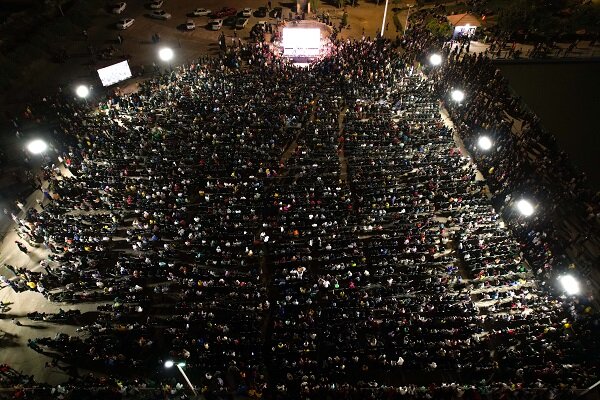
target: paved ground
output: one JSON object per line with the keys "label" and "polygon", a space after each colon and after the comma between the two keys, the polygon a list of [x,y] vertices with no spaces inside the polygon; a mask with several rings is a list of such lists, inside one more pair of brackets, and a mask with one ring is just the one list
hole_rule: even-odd
{"label": "paved ground", "polygon": [[[27,313],[34,311],[50,313],[56,312],[61,308],[66,310],[77,308],[83,312],[96,310],[97,304],[88,303],[77,306],[50,302],[40,293],[29,291],[16,294],[10,287],[4,287],[0,292],[0,301],[10,303],[9,309],[0,315],[0,345],[2,349],[0,357],[0,363],[7,363],[17,370],[27,374],[35,375],[37,380],[55,384],[65,381],[69,377],[59,368],[45,368],[44,364],[52,359],[27,348],[27,340],[39,337],[52,337],[59,332],[75,335],[77,326],[52,324],[53,323],[31,321],[27,317]],[[0,244],[0,273],[10,279],[14,274],[3,265],[8,264],[18,267],[25,267],[30,270],[37,271],[41,270],[40,261],[46,258],[48,251],[42,248],[33,248],[29,246],[29,254],[25,254],[19,250],[15,243],[19,237],[13,228],[15,224],[10,224],[7,234]],[[42,192],[38,190],[30,195],[24,208],[37,207],[36,199],[43,200]],[[18,327],[12,320],[13,318],[22,324]]]}

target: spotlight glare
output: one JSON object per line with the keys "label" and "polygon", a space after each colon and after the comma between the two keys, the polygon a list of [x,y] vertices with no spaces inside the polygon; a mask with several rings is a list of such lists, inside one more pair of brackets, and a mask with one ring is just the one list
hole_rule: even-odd
{"label": "spotlight glare", "polygon": [[567,295],[575,295],[579,293],[580,293],[580,288],[579,283],[576,278],[571,275],[567,274],[567,275],[560,276],[558,279]]}
{"label": "spotlight glare", "polygon": [[78,97],[82,98],[86,98],[89,94],[89,89],[88,87],[84,85],[81,85],[76,88],[76,93]]}
{"label": "spotlight glare", "polygon": [[452,99],[457,102],[460,102],[464,100],[465,95],[463,91],[457,89],[452,91],[451,94]]}
{"label": "spotlight glare", "polygon": [[436,53],[437,54],[432,54],[429,59],[430,63],[434,66],[438,66],[442,63],[442,59],[441,55]]}
{"label": "spotlight glare", "polygon": [[162,48],[159,52],[159,58],[164,61],[169,61],[173,58],[174,54],[173,50],[170,48]]}
{"label": "spotlight glare", "polygon": [[33,154],[40,154],[46,151],[48,147],[47,143],[44,140],[40,139],[35,139],[30,142],[27,146],[28,151],[32,153]]}
{"label": "spotlight glare", "polygon": [[483,150],[485,151],[490,150],[493,144],[490,138],[486,136],[481,136],[478,140],[478,147]]}
{"label": "spotlight glare", "polygon": [[164,364],[165,368],[170,368],[174,366],[174,362],[171,360],[166,360]]}
{"label": "spotlight glare", "polygon": [[517,202],[517,208],[521,214],[527,217],[533,214],[534,212],[534,208],[532,204],[528,201],[523,199]]}

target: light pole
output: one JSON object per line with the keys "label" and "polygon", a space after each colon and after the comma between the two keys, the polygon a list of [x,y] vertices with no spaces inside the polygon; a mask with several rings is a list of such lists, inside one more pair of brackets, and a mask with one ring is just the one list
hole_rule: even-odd
{"label": "light pole", "polygon": [[381,33],[380,35],[383,39],[384,34],[384,30],[386,18],[388,6],[389,0],[386,0],[385,5],[384,11],[381,28]]}
{"label": "light pole", "polygon": [[195,389],[182,367],[185,367],[185,363],[184,362],[180,362],[176,363],[172,360],[168,360],[164,362],[164,367],[168,369],[169,368],[173,367],[175,365],[180,372],[183,376],[194,395],[195,396],[197,396],[197,393]]}
{"label": "light pole", "polygon": [[411,8],[415,5],[408,5],[408,9],[406,21],[403,35],[405,35],[407,30],[409,18]]}
{"label": "light pole", "polygon": [[490,150],[493,145],[493,144],[490,138],[486,136],[481,136],[478,140],[477,144],[480,149],[485,151]]}
{"label": "light pole", "polygon": [[169,68],[172,69],[171,65],[171,61],[174,57],[174,53],[172,49],[168,47],[167,47],[160,49],[158,53],[159,57],[162,61],[170,63],[169,64]]}
{"label": "light pole", "polygon": [[559,277],[558,279],[567,295],[572,296],[580,293],[580,288],[578,280],[570,274],[566,274]]}
{"label": "light pole", "polygon": [[76,89],[76,93],[78,97],[83,98],[87,98],[89,94],[89,88],[85,85],[79,85]]}
{"label": "light pole", "polygon": [[48,148],[47,144],[44,140],[40,139],[34,139],[27,144],[27,150],[31,153],[35,155],[41,154],[45,152]]}
{"label": "light pole", "polygon": [[429,59],[431,65],[435,67],[441,65],[442,61],[442,57],[440,54],[436,53],[435,53],[431,55]]}
{"label": "light pole", "polygon": [[85,100],[87,106],[88,103],[87,98],[89,95],[90,91],[88,86],[84,85],[79,85],[76,89],[75,91],[78,97],[79,97]]}
{"label": "light pole", "polygon": [[464,92],[458,89],[456,89],[451,92],[451,99],[459,103],[463,101],[465,97],[465,96]]}
{"label": "light pole", "polygon": [[534,207],[528,200],[522,199],[518,201],[517,200],[516,206],[518,210],[523,216],[527,217],[531,216],[534,212]]}

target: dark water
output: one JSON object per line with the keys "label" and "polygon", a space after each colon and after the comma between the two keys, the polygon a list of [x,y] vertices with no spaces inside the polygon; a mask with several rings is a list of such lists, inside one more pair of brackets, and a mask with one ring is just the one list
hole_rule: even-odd
{"label": "dark water", "polygon": [[509,81],[511,86],[523,99],[526,104],[541,118],[543,126],[555,136],[560,146],[568,155],[574,165],[587,174],[593,189],[600,190],[600,63],[591,63],[547,64],[530,64],[500,65],[500,70]]}

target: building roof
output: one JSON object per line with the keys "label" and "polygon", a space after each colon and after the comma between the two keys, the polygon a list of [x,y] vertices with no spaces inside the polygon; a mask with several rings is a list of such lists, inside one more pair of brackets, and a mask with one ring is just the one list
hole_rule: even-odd
{"label": "building roof", "polygon": [[468,25],[477,27],[481,26],[481,24],[477,17],[471,14],[467,13],[459,14],[451,15],[447,16],[448,21],[454,26],[463,26]]}

